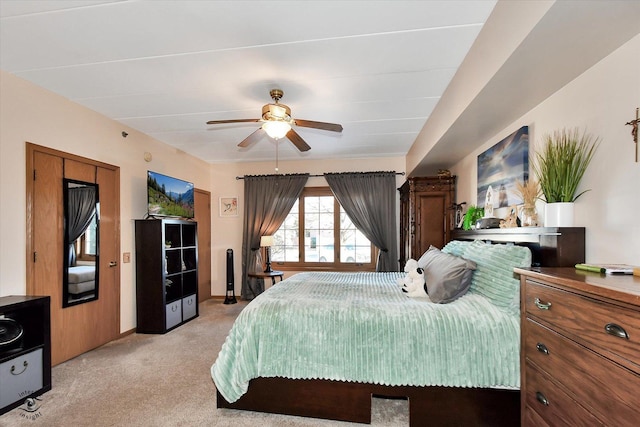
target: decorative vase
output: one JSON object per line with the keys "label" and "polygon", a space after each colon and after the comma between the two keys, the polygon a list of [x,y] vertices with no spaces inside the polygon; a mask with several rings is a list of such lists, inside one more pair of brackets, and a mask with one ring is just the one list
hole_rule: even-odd
{"label": "decorative vase", "polygon": [[521,226],[526,227],[533,227],[538,226],[538,217],[535,205],[529,204],[525,204],[522,209],[521,218]]}
{"label": "decorative vase", "polygon": [[547,203],[545,206],[545,212],[544,223],[545,227],[574,227],[574,202],[558,202],[556,203]]}

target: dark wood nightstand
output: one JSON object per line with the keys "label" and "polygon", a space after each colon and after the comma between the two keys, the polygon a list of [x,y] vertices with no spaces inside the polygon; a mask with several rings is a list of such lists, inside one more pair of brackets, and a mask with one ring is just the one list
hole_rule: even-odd
{"label": "dark wood nightstand", "polygon": [[285,274],[281,271],[274,271],[276,270],[269,272],[251,272],[246,275],[251,278],[255,278],[260,279],[271,278],[272,282],[272,286],[276,284],[276,278],[279,277],[281,282],[283,279],[283,274]]}

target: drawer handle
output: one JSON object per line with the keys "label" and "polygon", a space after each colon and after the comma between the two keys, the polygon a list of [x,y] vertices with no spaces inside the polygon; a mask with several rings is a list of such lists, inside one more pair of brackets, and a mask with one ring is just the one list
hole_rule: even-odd
{"label": "drawer handle", "polygon": [[178,309],[178,305],[176,304],[172,305],[171,308],[172,312],[176,312]]}
{"label": "drawer handle", "polygon": [[542,303],[540,299],[536,297],[534,301],[535,304],[539,309],[544,310],[549,310],[552,304],[550,303],[552,302]]}
{"label": "drawer handle", "polygon": [[545,397],[543,393],[539,392],[536,392],[536,399],[542,404],[546,406],[549,406],[549,402],[547,398]]}
{"label": "drawer handle", "polygon": [[23,363],[23,370],[17,373],[15,372],[16,370],[16,366],[14,365],[12,365],[10,370],[11,374],[16,376],[21,374],[25,372],[28,366],[28,361],[25,360]]}
{"label": "drawer handle", "polygon": [[616,324],[612,323],[608,323],[604,328],[606,332],[607,333],[616,337],[625,339],[629,339],[629,337],[627,333],[624,328]]}
{"label": "drawer handle", "polygon": [[549,355],[549,351],[547,347],[543,344],[541,343],[537,343],[536,347],[538,351],[546,355]]}

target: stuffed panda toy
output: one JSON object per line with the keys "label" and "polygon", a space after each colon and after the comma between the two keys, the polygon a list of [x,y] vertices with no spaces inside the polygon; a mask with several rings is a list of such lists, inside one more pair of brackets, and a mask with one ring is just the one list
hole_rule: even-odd
{"label": "stuffed panda toy", "polygon": [[404,287],[405,285],[410,283],[411,279],[409,276],[409,272],[410,272],[418,268],[418,262],[414,259],[409,259],[406,263],[404,268],[404,272],[408,274],[404,277],[400,278],[397,279],[397,282],[400,287]]}
{"label": "stuffed panda toy", "polygon": [[402,288],[403,293],[404,292],[408,294],[406,295],[413,298],[418,297],[427,297],[427,291],[426,284],[424,276],[424,271],[421,267],[416,267],[415,269],[410,271],[407,276],[409,280]]}

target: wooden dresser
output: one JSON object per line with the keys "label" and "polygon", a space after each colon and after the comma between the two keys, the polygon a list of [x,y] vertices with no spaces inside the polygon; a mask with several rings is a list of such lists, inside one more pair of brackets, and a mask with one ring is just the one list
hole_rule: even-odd
{"label": "wooden dresser", "polygon": [[578,271],[573,268],[534,268],[514,270],[520,275],[522,320],[521,325],[521,417],[523,426],[595,426],[599,425],[622,426],[638,425],[640,418],[640,278],[628,275],[609,275]]}

